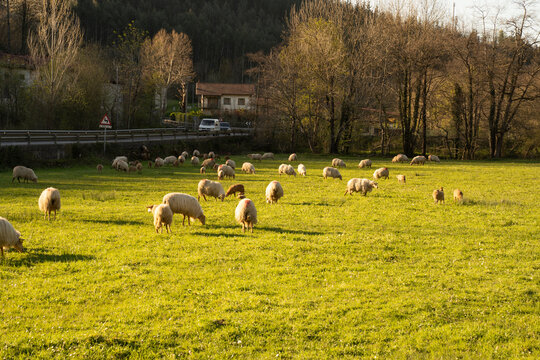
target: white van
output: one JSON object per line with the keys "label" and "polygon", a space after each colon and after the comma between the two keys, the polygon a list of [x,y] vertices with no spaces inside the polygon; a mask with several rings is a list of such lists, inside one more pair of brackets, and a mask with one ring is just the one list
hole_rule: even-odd
{"label": "white van", "polygon": [[217,119],[203,118],[199,126],[199,131],[219,132],[220,130],[220,124],[219,119]]}

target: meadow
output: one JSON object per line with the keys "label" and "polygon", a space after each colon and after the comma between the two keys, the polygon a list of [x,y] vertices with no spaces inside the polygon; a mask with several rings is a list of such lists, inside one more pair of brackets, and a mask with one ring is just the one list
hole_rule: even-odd
{"label": "meadow", "polygon": [[[37,170],[38,184],[11,183],[11,171],[0,173],[0,215],[8,219],[24,235],[27,253],[7,252],[0,266],[0,358],[13,359],[145,359],[149,358],[340,359],[364,358],[369,359],[538,359],[540,355],[540,163],[519,161],[445,161],[418,166],[390,163],[390,159],[373,158],[373,169],[357,169],[358,157],[342,157],[349,166],[341,171],[344,179],[322,179],[322,168],[330,165],[331,157],[299,154],[299,162],[306,164],[308,177],[278,176],[277,167],[287,159],[284,153],[269,161],[253,162],[258,173],[246,176],[237,169],[236,179],[222,181],[225,188],[234,183],[244,183],[247,196],[256,203],[259,222],[252,233],[243,233],[233,218],[238,199],[201,201],[207,221],[182,227],[180,215],[175,215],[171,234],[156,234],[145,206],[159,203],[167,192],[184,192],[195,196],[200,178],[216,179],[215,172],[202,175],[192,165],[143,170],[142,174],[119,173],[106,166],[101,175],[91,166]],[[344,196],[347,179],[355,177],[371,178],[374,169],[387,165],[391,179],[378,181],[380,187],[366,196]],[[36,206],[40,192],[50,185],[60,189],[63,206],[55,221],[46,222]],[[264,190],[271,180],[280,180],[286,195],[276,204],[265,203]],[[443,185],[447,203],[434,206],[431,192]],[[461,204],[452,203],[452,189],[463,189],[465,201]],[[394,176],[405,173],[408,183],[400,185]],[[234,155],[238,168],[248,158]]]}

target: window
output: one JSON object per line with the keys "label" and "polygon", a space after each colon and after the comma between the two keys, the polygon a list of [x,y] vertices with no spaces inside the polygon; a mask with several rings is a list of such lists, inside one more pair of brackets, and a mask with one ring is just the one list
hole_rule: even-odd
{"label": "window", "polygon": [[245,106],[245,98],[238,98],[238,105],[241,106]]}
{"label": "window", "polygon": [[223,105],[231,105],[231,98],[223,98]]}

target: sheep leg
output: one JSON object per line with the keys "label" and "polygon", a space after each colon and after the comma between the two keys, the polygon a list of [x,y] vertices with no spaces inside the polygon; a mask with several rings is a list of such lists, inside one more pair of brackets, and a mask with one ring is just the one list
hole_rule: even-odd
{"label": "sheep leg", "polygon": [[250,226],[251,233],[253,233],[253,223],[251,223]]}
{"label": "sheep leg", "polygon": [[186,215],[183,215],[183,221],[182,225],[185,226],[185,221]]}
{"label": "sheep leg", "polygon": [[[207,201],[207,200],[204,194],[202,195],[205,201]],[[188,218],[188,222],[189,224],[189,220]]]}
{"label": "sheep leg", "polygon": [[245,224],[246,223],[242,222],[242,230],[244,234],[245,232]]}
{"label": "sheep leg", "polygon": [[54,210],[54,220],[56,220],[56,210]]}

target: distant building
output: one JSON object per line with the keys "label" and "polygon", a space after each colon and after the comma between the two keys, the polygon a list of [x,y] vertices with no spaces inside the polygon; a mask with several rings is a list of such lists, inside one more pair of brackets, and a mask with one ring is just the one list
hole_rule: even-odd
{"label": "distant building", "polygon": [[200,107],[203,112],[222,111],[254,110],[255,104],[255,84],[235,84],[213,83],[196,83],[196,95],[199,96],[199,101]]}
{"label": "distant building", "polygon": [[31,86],[37,73],[31,63],[30,56],[14,55],[0,52],[0,84],[4,84],[0,90],[0,99],[4,100],[9,98],[9,86],[17,83],[23,86]]}

